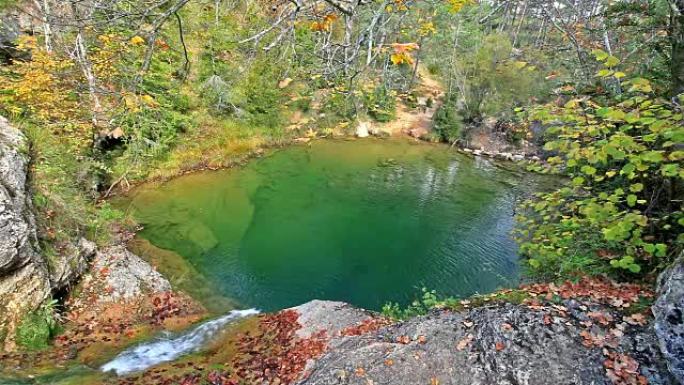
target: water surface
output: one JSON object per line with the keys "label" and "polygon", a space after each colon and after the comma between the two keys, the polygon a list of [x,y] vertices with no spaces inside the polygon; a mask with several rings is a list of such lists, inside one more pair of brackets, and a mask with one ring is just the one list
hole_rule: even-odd
{"label": "water surface", "polygon": [[317,141],[309,145],[283,149],[238,169],[201,173],[179,178],[164,184],[145,186],[137,190],[127,203],[133,215],[145,228],[139,235],[157,247],[177,253],[203,278],[196,285],[206,285],[237,302],[242,308],[253,307],[267,311],[293,306],[314,299],[340,300],[376,310],[390,300],[406,305],[425,287],[450,295],[465,296],[518,284],[519,272],[516,244],[508,237],[513,224],[515,202],[538,187],[536,177],[513,168],[505,169],[488,160],[463,156],[446,146],[390,140],[359,140],[355,141]]}

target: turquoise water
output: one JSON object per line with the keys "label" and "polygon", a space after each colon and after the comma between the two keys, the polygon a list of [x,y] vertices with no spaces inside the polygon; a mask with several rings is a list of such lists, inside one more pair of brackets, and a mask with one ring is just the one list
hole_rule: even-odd
{"label": "turquoise water", "polygon": [[127,204],[133,215],[145,228],[138,235],[158,247],[178,253],[204,278],[196,285],[210,285],[222,295],[234,299],[243,307],[253,307],[268,311],[292,306],[314,299],[340,300],[371,309],[377,309],[390,300],[406,305],[426,287],[448,295],[465,296],[518,284],[519,269],[515,243],[510,239],[515,202],[538,188],[536,177],[516,169],[507,170],[488,160],[463,156],[445,146],[394,140],[333,141],[329,140],[280,150],[238,169],[200,173],[182,177],[161,185],[145,186],[136,190]]}

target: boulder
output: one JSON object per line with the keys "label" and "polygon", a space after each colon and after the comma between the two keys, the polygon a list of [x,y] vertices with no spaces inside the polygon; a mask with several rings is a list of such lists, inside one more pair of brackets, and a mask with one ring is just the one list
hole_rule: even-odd
{"label": "boulder", "polygon": [[146,262],[136,255],[132,253],[123,245],[116,245],[100,249],[96,254],[92,263],[91,274],[84,278],[84,287],[97,295],[96,302],[102,303],[133,300],[152,293],[171,291],[171,285],[162,275]]}
{"label": "boulder", "polygon": [[29,161],[27,140],[21,132],[9,124],[6,119],[0,117],[0,341],[5,340],[4,346],[6,350],[11,349],[15,329],[24,313],[37,308],[50,294],[51,290],[47,265],[39,253],[35,222],[31,209],[31,203],[27,183],[27,174]]}
{"label": "boulder", "polygon": [[86,272],[89,266],[89,262],[94,256],[96,252],[96,244],[81,237],[76,244],[69,244],[64,252],[60,253],[50,265],[50,279],[53,290],[62,290],[76,283],[79,278]]}
{"label": "boulder", "polygon": [[360,138],[364,138],[369,136],[370,122],[360,121],[356,129],[356,136]]}
{"label": "boulder", "polygon": [[669,268],[660,275],[657,288],[658,296],[652,308],[655,319],[655,331],[658,337],[661,350],[667,362],[668,368],[681,384],[684,384],[684,254]]}

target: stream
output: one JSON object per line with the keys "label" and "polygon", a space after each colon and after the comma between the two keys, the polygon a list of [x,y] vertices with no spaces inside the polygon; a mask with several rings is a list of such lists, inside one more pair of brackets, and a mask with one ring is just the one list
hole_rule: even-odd
{"label": "stream", "polygon": [[101,366],[100,370],[107,372],[113,372],[119,375],[123,375],[144,370],[155,365],[174,360],[186,354],[198,351],[228,324],[236,321],[242,318],[258,314],[258,310],[252,309],[246,310],[234,310],[223,316],[203,323],[182,334],[175,336],[169,335],[158,337],[152,341],[135,346],[122,352],[109,362]]}

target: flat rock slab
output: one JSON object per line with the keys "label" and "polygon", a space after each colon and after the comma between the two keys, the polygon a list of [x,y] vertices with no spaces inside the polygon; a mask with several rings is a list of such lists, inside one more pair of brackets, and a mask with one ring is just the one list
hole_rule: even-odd
{"label": "flat rock slab", "polygon": [[113,302],[130,300],[138,298],[142,295],[170,291],[172,286],[166,279],[146,262],[136,255],[127,250],[124,244],[105,248],[98,251],[92,263],[91,275],[85,278],[85,285],[95,285],[102,290],[92,290],[100,296],[95,302]]}
{"label": "flat rock slab", "polygon": [[293,308],[291,308],[299,313],[298,323],[302,326],[296,333],[297,337],[304,339],[310,337],[319,330],[325,330],[328,336],[336,336],[343,330],[349,327],[354,326],[374,316],[372,312],[360,309],[343,302],[314,300]]}
{"label": "flat rock slab", "polygon": [[[339,337],[323,356],[307,367],[306,377],[299,385],[329,385],[333,384],[452,385],[550,385],[613,384],[604,365],[606,358],[603,348],[586,346],[580,336],[582,329],[578,324],[584,317],[580,311],[575,318],[572,309],[567,317],[550,317],[547,309],[534,309],[521,305],[506,304],[457,312],[441,310],[359,336]],[[642,375],[651,384],[674,384],[662,361],[652,328],[633,329],[620,338],[621,344],[615,347],[615,354],[627,354],[638,363],[638,375]],[[351,310],[339,304],[329,304],[330,312],[323,315],[324,322],[313,321],[325,308],[317,304],[315,313],[307,314],[308,304],[304,304],[302,313],[308,325],[322,326],[335,323],[336,309],[340,309],[340,320],[347,317]]]}

